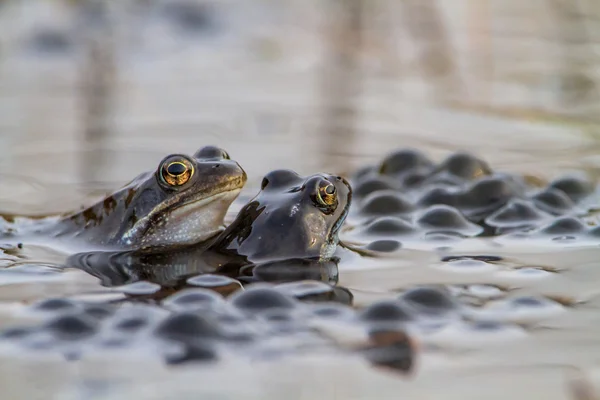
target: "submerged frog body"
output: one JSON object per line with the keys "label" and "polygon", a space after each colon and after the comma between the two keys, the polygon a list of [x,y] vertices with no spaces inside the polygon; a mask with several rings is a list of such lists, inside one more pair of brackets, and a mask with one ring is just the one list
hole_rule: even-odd
{"label": "submerged frog body", "polygon": [[252,278],[260,280],[281,281],[304,279],[323,279],[329,281],[337,281],[337,261],[332,258],[338,243],[338,234],[350,207],[352,190],[346,180],[340,177],[323,174],[317,174],[304,178],[289,170],[276,170],[264,176],[261,191],[241,209],[235,219],[224,231],[209,242],[165,251],[150,251],[140,250],[116,253],[103,252],[75,254],[67,262],[68,266],[81,269],[101,279],[105,286],[117,286],[141,280],[151,281],[164,287],[177,288],[184,286],[187,278],[206,273],[217,273],[236,278]]}
{"label": "submerged frog body", "polygon": [[116,192],[95,204],[81,211],[64,215],[51,222],[44,221],[17,231],[18,236],[25,234],[37,236],[70,239],[80,239],[90,244],[120,248],[155,247],[190,244],[206,240],[223,230],[223,220],[228,208],[239,194],[247,179],[246,173],[237,162],[233,161],[225,151],[213,146],[200,148],[192,157],[180,154],[169,155],[160,162],[157,170],[143,173]]}

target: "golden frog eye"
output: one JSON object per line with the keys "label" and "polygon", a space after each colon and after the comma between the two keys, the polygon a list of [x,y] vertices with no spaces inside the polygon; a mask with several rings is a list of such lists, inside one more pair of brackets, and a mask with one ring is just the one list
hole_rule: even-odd
{"label": "golden frog eye", "polygon": [[188,161],[184,159],[179,159],[175,161],[171,160],[167,160],[163,165],[161,169],[161,177],[165,183],[171,186],[181,186],[188,182],[192,176],[194,172],[194,168],[192,164]]}
{"label": "golden frog eye", "polygon": [[319,204],[326,207],[329,207],[335,204],[337,198],[336,187],[328,181],[324,180],[319,183],[316,197]]}

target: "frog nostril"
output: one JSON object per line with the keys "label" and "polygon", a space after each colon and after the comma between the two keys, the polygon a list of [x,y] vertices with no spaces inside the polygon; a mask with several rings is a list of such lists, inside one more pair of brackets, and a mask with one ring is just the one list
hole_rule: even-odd
{"label": "frog nostril", "polygon": [[221,166],[218,164],[216,164],[212,166],[213,170],[214,168],[218,168]]}

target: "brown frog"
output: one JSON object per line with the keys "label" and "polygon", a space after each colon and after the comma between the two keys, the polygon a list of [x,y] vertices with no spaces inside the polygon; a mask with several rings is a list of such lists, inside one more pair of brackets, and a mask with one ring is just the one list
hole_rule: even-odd
{"label": "brown frog", "polygon": [[207,146],[198,150],[192,157],[181,154],[172,154],[163,159],[156,170],[143,173],[114,193],[93,205],[78,212],[69,213],[61,216],[25,224],[13,224],[12,233],[3,237],[25,241],[29,238],[56,238],[72,241],[82,241],[95,246],[115,248],[140,248],[185,245],[201,242],[215,235],[224,228],[224,217],[231,203],[237,198],[247,179],[246,173],[236,161],[231,160],[227,152],[215,146]]}

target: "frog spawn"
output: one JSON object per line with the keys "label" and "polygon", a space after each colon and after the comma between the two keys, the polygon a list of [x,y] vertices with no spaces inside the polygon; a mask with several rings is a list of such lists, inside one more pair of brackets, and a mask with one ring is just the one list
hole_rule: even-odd
{"label": "frog spawn", "polygon": [[[227,297],[207,288],[189,288],[166,297],[159,306],[135,303],[113,304],[97,304],[67,299],[48,299],[30,306],[26,311],[40,322],[26,326],[12,326],[0,331],[0,349],[31,354],[57,354],[74,361],[84,358],[125,355],[155,356],[169,364],[217,362],[228,357],[248,357],[265,360],[293,355],[301,348],[303,352],[328,350],[359,355],[375,365],[405,372],[414,364],[416,342],[436,345],[468,333],[470,346],[481,342],[488,343],[510,332],[509,339],[525,338],[527,324],[548,318],[564,311],[564,307],[552,300],[539,296],[511,296],[504,290],[486,285],[438,286],[417,286],[400,290],[398,294],[357,308],[351,307],[353,300],[348,291],[336,292],[337,288],[319,281],[302,281],[281,284],[254,284]],[[354,338],[349,342],[337,337],[339,332],[354,332]]]}
{"label": "frog spawn", "polygon": [[[584,220],[587,213],[596,206],[596,186],[584,177],[573,175],[560,177],[550,182],[544,187],[529,183],[525,177],[493,171],[487,163],[467,153],[460,152],[451,154],[437,165],[420,152],[412,149],[403,149],[388,155],[377,165],[362,168],[354,174],[353,179],[355,206],[349,217],[350,228],[346,229],[342,238],[352,243],[361,243],[363,248],[377,252],[394,252],[404,247],[422,243],[454,242],[473,237],[492,237],[501,241],[526,238],[548,243],[563,242],[577,243],[583,240],[595,240],[599,234],[600,229],[589,225]],[[572,219],[566,227],[564,218]]]}

